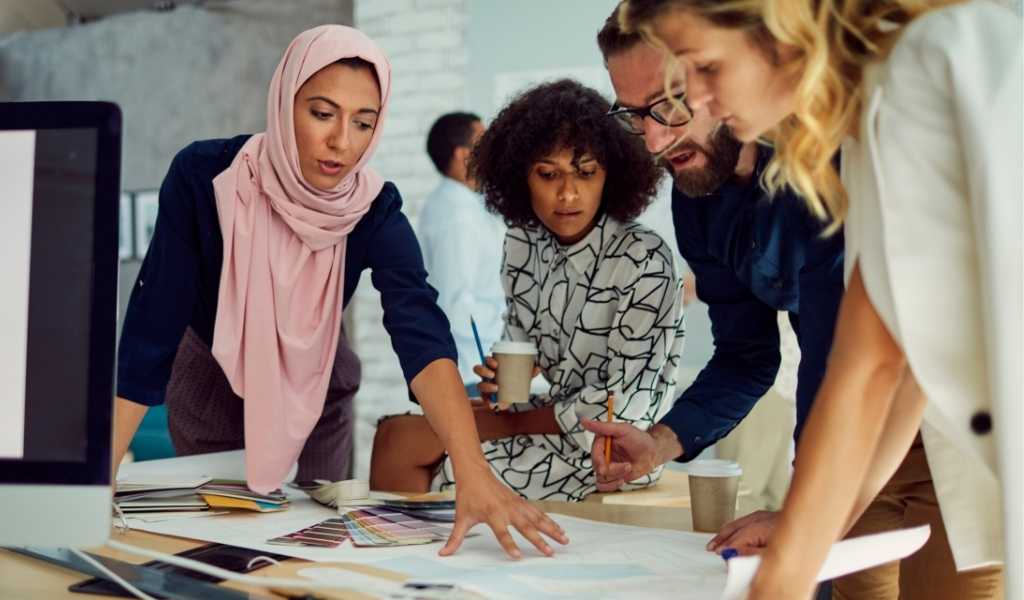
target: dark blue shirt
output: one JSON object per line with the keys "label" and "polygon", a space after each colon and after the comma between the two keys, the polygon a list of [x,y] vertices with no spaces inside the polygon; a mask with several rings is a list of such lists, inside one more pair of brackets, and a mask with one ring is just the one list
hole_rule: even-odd
{"label": "dark blue shirt", "polygon": [[787,311],[801,350],[796,397],[797,411],[794,438],[798,438],[824,374],[843,287],[843,234],[822,237],[824,225],[809,212],[801,198],[787,190],[772,199],[758,183],[772,152],[761,147],[752,179],[746,183],[728,182],[708,197],[690,198],[673,188],[672,208],[678,248],[696,277],[697,296],[708,305],[715,348],[711,359],[661,422],[675,431],[686,453],[679,460],[688,461],[732,430],[774,383],[780,362],[777,311]]}
{"label": "dark blue shirt", "polygon": [[[224,246],[211,181],[228,167],[248,136],[239,136],[231,139],[194,142],[177,154],[160,189],[158,215],[153,236],[127,307],[118,353],[117,395],[143,405],[162,404],[176,351],[188,325],[205,341],[212,346]],[[440,358],[457,358],[447,319],[436,303],[437,292],[427,284],[421,253],[412,228],[401,210],[401,199],[397,188],[389,181],[347,238],[343,307],[348,304],[364,270],[370,269],[373,286],[380,292],[384,312],[383,321],[408,383],[429,363]]]}

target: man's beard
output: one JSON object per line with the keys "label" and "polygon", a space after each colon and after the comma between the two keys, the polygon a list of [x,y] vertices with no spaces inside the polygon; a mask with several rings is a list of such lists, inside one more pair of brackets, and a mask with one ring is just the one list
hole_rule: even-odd
{"label": "man's beard", "polygon": [[718,127],[711,137],[707,146],[702,146],[690,140],[683,141],[676,150],[699,152],[704,155],[706,164],[699,168],[686,168],[676,174],[671,165],[666,160],[665,164],[673,178],[675,187],[686,196],[693,197],[705,196],[714,192],[733,176],[742,146],[741,142],[734,138],[727,127]]}

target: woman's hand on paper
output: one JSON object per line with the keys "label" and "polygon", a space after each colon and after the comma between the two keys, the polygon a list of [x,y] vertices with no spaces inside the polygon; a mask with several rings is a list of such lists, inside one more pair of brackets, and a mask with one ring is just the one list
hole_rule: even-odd
{"label": "woman's hand on paper", "polygon": [[773,511],[759,510],[724,525],[718,533],[707,545],[708,551],[719,553],[726,548],[733,548],[741,555],[747,555],[760,554],[767,546],[769,538],[776,525],[778,513]]}
{"label": "woman's hand on paper", "polygon": [[439,554],[445,557],[456,552],[470,529],[480,523],[486,523],[494,532],[504,550],[514,559],[521,556],[508,527],[513,527],[542,553],[550,556],[553,552],[543,535],[564,544],[569,542],[564,532],[551,518],[525,501],[496,479],[482,451],[474,415],[454,362],[449,358],[434,360],[410,381],[410,387],[420,402],[431,427],[451,460],[458,489],[456,496],[456,519],[451,535]]}
{"label": "woman's hand on paper", "polygon": [[459,548],[470,529],[480,523],[485,523],[491,528],[505,552],[513,559],[519,559],[522,555],[509,530],[510,525],[547,557],[555,553],[545,540],[544,535],[564,545],[569,542],[562,528],[542,511],[527,502],[496,479],[486,464],[474,467],[474,472],[457,472],[458,490],[456,496],[456,521],[451,535],[439,554],[444,557],[454,554]]}

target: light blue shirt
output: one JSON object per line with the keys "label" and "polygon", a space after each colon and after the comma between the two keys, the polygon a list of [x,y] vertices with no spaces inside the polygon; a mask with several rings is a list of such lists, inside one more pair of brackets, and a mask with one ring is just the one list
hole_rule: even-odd
{"label": "light blue shirt", "polygon": [[506,229],[499,216],[486,212],[483,197],[451,178],[445,177],[427,198],[420,214],[417,230],[430,285],[439,292],[438,304],[449,318],[458,353],[458,368],[465,383],[476,383],[481,379],[471,370],[480,360],[470,323],[471,315],[477,323],[484,352],[489,353],[490,346],[501,338],[505,300],[501,279],[503,242]]}

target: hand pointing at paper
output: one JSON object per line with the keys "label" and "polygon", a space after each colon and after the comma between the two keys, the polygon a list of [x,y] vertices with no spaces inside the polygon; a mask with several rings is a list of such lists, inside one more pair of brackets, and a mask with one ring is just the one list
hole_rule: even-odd
{"label": "hand pointing at paper", "polygon": [[564,545],[570,542],[561,527],[539,509],[529,504],[493,476],[488,465],[484,463],[479,466],[480,472],[466,474],[470,467],[460,472],[459,487],[456,497],[456,521],[450,538],[439,554],[444,557],[454,554],[461,545],[466,535],[472,527],[480,523],[485,523],[491,528],[499,543],[510,557],[518,560],[522,555],[509,530],[510,526],[515,528],[521,535],[546,556],[551,556],[555,553],[544,538],[548,537]]}
{"label": "hand pointing at paper", "polygon": [[[452,361],[436,361],[426,367],[411,383],[410,388],[420,401],[431,429],[450,458],[458,484],[456,499],[456,519],[451,536],[439,554],[444,557],[454,554],[471,528],[480,523],[486,523],[493,531],[500,545],[510,557],[518,560],[522,555],[508,529],[513,527],[542,553],[550,557],[554,553],[544,536],[565,545],[569,541],[561,527],[539,509],[529,503],[498,480],[484,456],[471,408]],[[461,395],[463,401],[454,401]]]}

